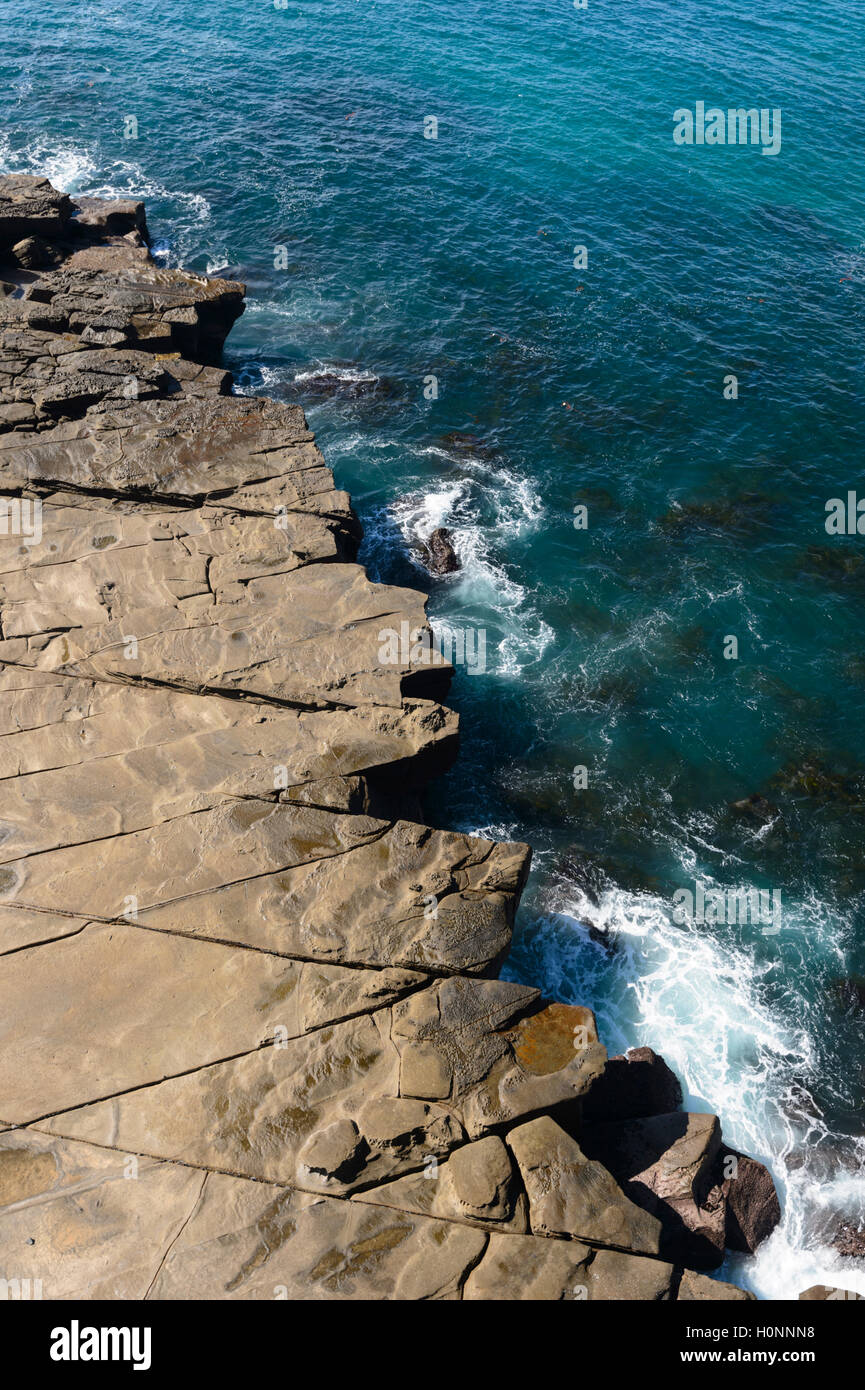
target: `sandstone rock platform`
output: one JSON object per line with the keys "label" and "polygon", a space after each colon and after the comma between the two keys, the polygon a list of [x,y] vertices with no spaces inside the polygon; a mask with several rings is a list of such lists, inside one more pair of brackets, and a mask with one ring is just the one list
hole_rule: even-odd
{"label": "sandstone rock platform", "polygon": [[243,305],[243,286],[156,267],[149,255],[143,204],[72,200],[38,178],[0,179],[0,777],[0,1279],[40,1280],[44,1299],[493,1299],[650,1300],[751,1298],[697,1271],[721,1263],[729,1204],[737,1231],[767,1233],[748,1203],[768,1199],[753,1165],[740,1201],[732,1202],[717,1119],[668,1113],[677,1091],[652,1062],[608,1064],[590,1011],[497,979],[531,857],[526,845],[498,843],[424,825],[419,794],[456,756],[457,718],[443,704],[450,672],[446,664],[380,661],[381,628],[427,630],[423,594],[371,582],[356,561],[360,528],[297,407],[234,395],[218,351]]}

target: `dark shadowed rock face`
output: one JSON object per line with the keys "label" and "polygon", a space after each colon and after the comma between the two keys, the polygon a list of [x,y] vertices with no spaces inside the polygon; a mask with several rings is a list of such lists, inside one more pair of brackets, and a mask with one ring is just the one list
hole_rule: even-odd
{"label": "dark shadowed rock face", "polygon": [[13,246],[9,254],[10,261],[19,268],[32,270],[50,268],[58,264],[61,258],[49,242],[38,236],[27,236]]}
{"label": "dark shadowed rock face", "polygon": [[6,250],[25,238],[36,237],[49,241],[61,239],[73,206],[67,194],[56,191],[47,179],[22,174],[5,177],[0,183],[0,251]]}
{"label": "dark shadowed rock face", "polygon": [[449,531],[445,528],[437,528],[431,534],[422,551],[425,565],[433,575],[441,576],[455,572],[460,569],[460,562],[452,545]]}
{"label": "dark shadowed rock face", "polygon": [[[696,1268],[713,1268],[722,1262],[725,1248],[752,1254],[780,1221],[780,1207],[771,1174],[761,1163],[722,1146],[720,1125],[714,1116],[678,1112],[597,1125],[587,1124],[580,1139],[584,1150],[606,1164],[630,1198],[660,1219],[664,1232],[662,1248],[670,1259],[677,1259]],[[597,1087],[602,1095],[606,1070],[583,1103],[584,1117]]]}
{"label": "dark shadowed rock face", "polygon": [[682,1092],[679,1082],[664,1060],[648,1047],[630,1049],[625,1056],[617,1056],[610,1059],[604,1072],[583,1102],[583,1118],[587,1124],[592,1123],[637,1118],[669,1113],[676,1110],[682,1104]]}
{"label": "dark shadowed rock face", "polygon": [[[441,702],[452,668],[390,653],[386,631],[426,628],[424,594],[371,582],[356,559],[360,528],[297,406],[234,395],[216,356],[242,306],[243,286],[157,268],[148,253],[143,205],[68,199],[39,178],[0,179],[0,480],[7,524],[0,531],[0,1011],[0,1279],[42,1279],[46,1298],[738,1300],[749,1296],[694,1272],[720,1260],[725,1228],[754,1239],[769,1175],[743,1158],[743,1190],[719,1186],[720,1129],[714,1117],[678,1115],[679,1087],[662,1060],[643,1048],[608,1065],[591,1010],[494,977],[507,952],[531,851],[422,824],[417,809],[423,786],[455,757],[458,721]],[[443,530],[431,538],[442,573],[458,563]]]}
{"label": "dark shadowed rock face", "polygon": [[659,1218],[663,1229],[662,1253],[697,1269],[716,1268],[723,1260],[725,1229],[725,1198],[714,1178],[721,1142],[720,1127],[716,1116],[677,1113],[618,1123],[586,1127],[581,1136],[583,1151],[600,1160],[613,1174],[631,1200]]}

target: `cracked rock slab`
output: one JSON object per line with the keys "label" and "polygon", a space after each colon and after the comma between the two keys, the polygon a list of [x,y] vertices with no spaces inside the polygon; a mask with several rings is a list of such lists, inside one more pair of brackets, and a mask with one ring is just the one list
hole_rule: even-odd
{"label": "cracked rock slab", "polygon": [[673,1267],[660,1261],[606,1250],[597,1253],[575,1241],[546,1240],[533,1236],[490,1235],[486,1252],[466,1281],[464,1295],[466,1300],[539,1301],[668,1301],[672,1299]]}
{"label": "cracked rock slab", "polygon": [[422,1173],[410,1175],[359,1194],[352,1199],[466,1224],[487,1230],[504,1230],[522,1235],[528,1231],[526,1197],[520,1190],[509,1151],[498,1136],[490,1135],[455,1150],[444,1163],[427,1163]]}
{"label": "cracked rock slab", "polygon": [[[18,690],[8,696],[8,715],[24,724],[63,711],[55,722],[0,734],[0,781],[4,782],[0,830],[0,862],[141,830],[241,799],[297,801],[359,812],[374,804],[379,771],[393,761],[401,764],[404,788],[417,781],[428,758],[449,755],[455,724],[418,705],[388,715],[372,709],[301,713],[245,702],[210,699],[173,691],[115,689],[113,701],[106,685],[60,678],[54,687]],[[516,879],[502,874],[502,901]]]}
{"label": "cracked rock slab", "polygon": [[606,1053],[598,1041],[593,1015],[586,1009],[555,1004],[542,1005],[537,992],[503,982],[476,983],[453,977],[395,1007],[393,1036],[400,1052],[401,1092],[422,1091],[463,1096],[462,1118],[471,1137],[556,1105],[576,1103],[603,1069]]}
{"label": "cracked rock slab", "polygon": [[204,399],[144,400],[114,406],[93,417],[64,423],[34,435],[8,434],[0,438],[0,485],[10,491],[36,487],[197,506],[216,503],[240,511],[276,516],[296,510],[342,518],[349,534],[360,535],[347,494],[337,490],[300,408],[258,398],[229,396]]}
{"label": "cracked rock slab", "polygon": [[85,1145],[72,1144],[31,1131],[0,1134],[0,1279],[24,1281],[40,1281],[43,1300],[143,1300],[165,1253],[182,1228],[201,1190],[204,1174],[178,1165],[155,1163]]}
{"label": "cracked rock slab", "polygon": [[52,912],[58,903],[73,916],[106,920],[127,918],[152,929],[234,943],[284,955],[327,962],[417,969],[486,971],[508,946],[515,902],[527,864],[526,847],[499,845],[403,822],[392,825],[369,816],[336,814],[315,807],[256,800],[251,796],[126,833],[117,833],[119,812],[105,807],[106,838],[13,860],[17,827],[7,822],[6,863],[0,863],[0,908]]}
{"label": "cracked rock slab", "polygon": [[[343,1196],[424,1168],[432,1158],[439,1161],[465,1142],[466,1133],[485,1133],[499,1122],[498,1109],[480,1119],[476,1073],[460,1067],[455,1071],[450,1096],[434,1102],[400,1094],[400,1055],[394,1040],[399,1015],[404,1018],[410,999],[227,1062],[220,1062],[108,1100],[63,1112],[44,1123],[51,1133],[241,1175]],[[536,1004],[536,992],[500,982],[459,979],[443,983],[460,985],[457,1047],[467,1055],[484,1051],[491,1018],[500,1024],[497,1067],[505,1108],[531,1115],[546,1106],[552,1087],[557,1098],[574,1098],[587,1083],[583,1060],[574,1056],[544,1077],[524,1072],[513,1045],[522,1015]],[[415,1016],[448,1015],[438,997],[439,985],[418,990]]]}
{"label": "cracked rock slab", "polygon": [[207,595],[190,610],[177,604],[137,609],[95,625],[15,636],[0,641],[0,662],[96,679],[173,686],[186,690],[236,694],[304,708],[351,707],[366,704],[399,707],[405,696],[434,697],[446,689],[452,669],[445,661],[430,661],[412,647],[393,663],[380,664],[381,633],[405,624],[410,632],[427,629],[423,608],[413,591],[373,585],[359,566],[333,563],[249,581],[237,602],[214,605]]}
{"label": "cracked rock slab", "polygon": [[289,1040],[353,1015],[379,1008],[425,982],[422,976],[399,970],[374,971],[298,962],[258,952],[240,952],[229,947],[124,925],[91,924],[75,935],[0,958],[0,1091],[5,1119],[21,1125],[107,1096],[118,1094],[272,1043],[278,1050]]}
{"label": "cracked rock slab", "polygon": [[528,1197],[531,1230],[534,1234],[575,1238],[587,1243],[613,1247],[635,1253],[658,1255],[661,1247],[661,1224],[657,1219],[638,1207],[626,1197],[608,1171],[598,1162],[586,1159],[578,1144],[547,1115],[508,1131],[507,1142],[515,1156]]}
{"label": "cracked rock slab", "polygon": [[[83,777],[69,771],[100,759],[112,786],[120,764],[108,765],[110,757],[142,767],[151,750],[170,750],[173,773],[164,764],[143,769],[121,799],[134,795],[156,808],[148,823],[156,822],[167,777],[190,802],[189,809],[204,808],[205,801],[191,802],[196,795],[220,787],[226,795],[297,797],[305,784],[362,774],[403,789],[422,785],[431,766],[447,766],[455,753],[458,721],[453,713],[429,701],[406,701],[397,711],[371,707],[340,711],[294,711],[263,703],[163,689],[138,688],[0,665],[0,779],[16,779],[22,791],[30,774],[54,771],[60,774],[40,800],[55,802],[77,793],[77,818],[88,813]],[[13,786],[5,787],[6,805]]]}

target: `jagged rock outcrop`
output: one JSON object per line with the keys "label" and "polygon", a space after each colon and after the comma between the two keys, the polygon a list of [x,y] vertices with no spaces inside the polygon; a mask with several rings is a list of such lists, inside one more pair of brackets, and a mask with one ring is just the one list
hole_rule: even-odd
{"label": "jagged rock outcrop", "polygon": [[433,575],[440,576],[456,572],[461,568],[460,562],[452,543],[450,531],[440,526],[433,531],[426,542],[422,546],[422,554],[425,565]]}
{"label": "jagged rock outcrop", "polygon": [[[422,594],[370,582],[356,558],[360,528],[296,406],[233,396],[217,353],[242,304],[243,286],[157,268],[148,255],[143,204],[71,200],[39,178],[0,180],[0,781],[0,1018],[0,1279],[40,1280],[44,1299],[460,1299],[689,1299],[750,1297],[688,1268],[692,1246],[669,1244],[669,1221],[704,1223],[703,1186],[713,1182],[712,1256],[722,1250],[728,1211],[744,1232],[758,1227],[713,1174],[722,1143],[715,1118],[669,1115],[676,1083],[654,1053],[607,1066],[591,1012],[499,980],[530,851],[423,825],[418,794],[456,755],[457,719],[442,703],[451,670],[444,662],[382,657],[381,630],[427,630]],[[659,1122],[651,1156],[632,1126]]]}

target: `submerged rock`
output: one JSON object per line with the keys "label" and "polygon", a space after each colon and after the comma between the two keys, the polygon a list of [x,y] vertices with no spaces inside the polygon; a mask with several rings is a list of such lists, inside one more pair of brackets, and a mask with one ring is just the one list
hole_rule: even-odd
{"label": "submerged rock", "polygon": [[335,364],[317,369],[306,370],[299,373],[290,384],[290,391],[293,396],[318,398],[336,396],[344,400],[356,400],[370,398],[391,398],[401,394],[402,386],[391,378],[382,376],[351,364]]}
{"label": "submerged rock", "polygon": [[792,762],[775,774],[771,781],[772,788],[794,797],[806,797],[821,803],[843,805],[863,804],[862,776],[853,777],[831,770],[819,758],[808,758],[801,762]]}
{"label": "submerged rock", "polygon": [[833,545],[810,546],[799,561],[799,568],[806,573],[825,579],[830,582],[843,585],[860,584],[865,576],[865,559],[855,550],[837,544]]}
{"label": "submerged rock", "polygon": [[726,530],[750,529],[765,522],[768,510],[772,504],[770,499],[761,494],[747,493],[728,499],[715,499],[682,503],[676,502],[658,521],[658,526],[667,534],[678,535],[702,528]]}
{"label": "submerged rock", "polygon": [[857,976],[852,976],[838,979],[832,982],[832,992],[838,1004],[844,1013],[853,1016],[865,1015],[865,977]]}
{"label": "submerged rock", "polygon": [[762,825],[770,823],[777,814],[777,809],[764,797],[758,793],[753,793],[746,798],[732,803],[729,809],[739,817]]}
{"label": "submerged rock", "polygon": [[440,441],[443,447],[462,453],[489,456],[495,452],[491,446],[478,435],[463,431],[450,431],[440,436]]}

